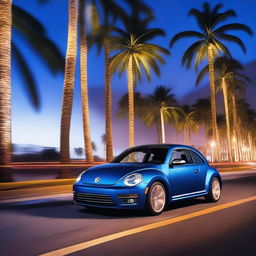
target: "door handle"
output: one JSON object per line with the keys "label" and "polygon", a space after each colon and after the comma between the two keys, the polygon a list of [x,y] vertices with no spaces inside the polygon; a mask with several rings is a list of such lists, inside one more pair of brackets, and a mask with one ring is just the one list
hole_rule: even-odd
{"label": "door handle", "polygon": [[194,173],[198,173],[199,171],[200,170],[196,169],[195,168]]}

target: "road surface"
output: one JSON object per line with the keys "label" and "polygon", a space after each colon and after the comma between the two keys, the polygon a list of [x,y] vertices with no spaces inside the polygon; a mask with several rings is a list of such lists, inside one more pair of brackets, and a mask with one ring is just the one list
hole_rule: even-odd
{"label": "road surface", "polygon": [[70,194],[60,195],[30,199],[23,199],[16,202],[10,202],[0,203],[0,256],[68,255],[99,256],[103,255],[114,256],[157,255],[161,256],[170,255],[175,256],[190,255],[220,255],[227,256],[231,255],[252,256],[256,255],[256,169],[247,171],[223,174],[224,183],[221,199],[216,203],[206,203],[203,198],[182,201],[169,206],[160,216],[152,217],[145,216],[143,212],[133,211],[129,212],[125,211],[90,210],[72,204],[72,198]]}

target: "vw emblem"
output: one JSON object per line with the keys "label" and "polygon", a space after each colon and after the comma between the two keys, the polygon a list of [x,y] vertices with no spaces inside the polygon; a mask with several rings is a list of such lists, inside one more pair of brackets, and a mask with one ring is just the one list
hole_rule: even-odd
{"label": "vw emblem", "polygon": [[94,180],[95,183],[98,183],[100,181],[100,177],[96,177]]}

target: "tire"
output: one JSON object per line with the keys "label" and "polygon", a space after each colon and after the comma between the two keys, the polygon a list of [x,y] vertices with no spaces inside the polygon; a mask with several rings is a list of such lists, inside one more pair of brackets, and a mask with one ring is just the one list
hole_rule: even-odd
{"label": "tire", "polygon": [[221,187],[219,179],[215,177],[215,178],[212,179],[210,186],[209,192],[207,196],[205,196],[205,199],[210,202],[216,202],[220,199],[221,195]]}
{"label": "tire", "polygon": [[164,209],[166,204],[166,193],[165,188],[162,183],[158,182],[155,182],[150,186],[147,198],[147,210],[150,215],[160,215]]}

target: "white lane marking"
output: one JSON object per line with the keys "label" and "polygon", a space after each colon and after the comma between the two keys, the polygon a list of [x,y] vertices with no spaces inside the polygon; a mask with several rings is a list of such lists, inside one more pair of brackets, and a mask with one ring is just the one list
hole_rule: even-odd
{"label": "white lane marking", "polygon": [[[41,256],[61,256],[70,254],[74,253],[78,251],[84,250],[89,248],[95,246],[115,240],[120,238],[125,237],[132,235],[159,228],[190,219],[208,214],[222,210],[239,205],[250,202],[256,200],[256,196],[250,197],[215,206],[183,215],[177,217],[169,218],[165,220],[159,221],[134,228],[115,233],[94,239],[76,244],[72,245],[59,249],[38,255]],[[101,254],[104,255],[104,253]]]}

